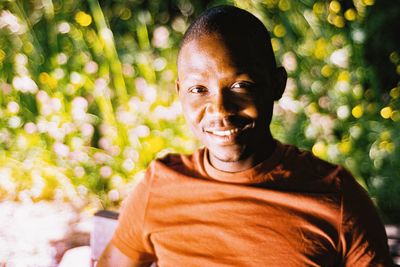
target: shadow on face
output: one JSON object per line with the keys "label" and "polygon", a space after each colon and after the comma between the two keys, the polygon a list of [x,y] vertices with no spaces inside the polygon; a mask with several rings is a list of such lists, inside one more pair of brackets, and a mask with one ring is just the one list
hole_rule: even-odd
{"label": "shadow on face", "polygon": [[212,157],[224,162],[237,162],[245,158],[258,153],[263,148],[259,144],[269,144],[272,139],[269,129],[269,125],[272,115],[273,101],[279,99],[283,92],[286,76],[284,69],[276,68],[263,61],[266,53],[256,49],[252,42],[244,37],[236,34],[225,36],[218,33],[205,34],[193,39],[182,46],[178,60],[178,76],[177,89],[187,123],[198,138],[209,150]]}

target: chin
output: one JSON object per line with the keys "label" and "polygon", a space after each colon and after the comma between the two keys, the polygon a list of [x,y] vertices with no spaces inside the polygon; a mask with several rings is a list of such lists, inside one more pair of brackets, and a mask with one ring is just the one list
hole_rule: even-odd
{"label": "chin", "polygon": [[237,162],[241,160],[244,156],[244,149],[242,148],[227,148],[223,149],[219,148],[218,149],[208,148],[210,154],[215,158],[222,162],[230,163],[231,162]]}

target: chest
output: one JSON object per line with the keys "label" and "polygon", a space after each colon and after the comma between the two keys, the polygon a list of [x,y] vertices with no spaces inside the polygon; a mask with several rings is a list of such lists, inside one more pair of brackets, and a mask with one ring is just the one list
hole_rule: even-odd
{"label": "chest", "polygon": [[339,213],[336,196],[327,194],[312,194],[283,192],[253,187],[221,186],[209,186],[205,189],[201,186],[189,187],[183,185],[178,189],[170,189],[153,195],[148,210],[149,221],[153,222],[148,227],[149,235],[159,260],[159,264],[180,266],[185,260],[191,266],[330,266],[335,264],[337,257],[338,229]]}

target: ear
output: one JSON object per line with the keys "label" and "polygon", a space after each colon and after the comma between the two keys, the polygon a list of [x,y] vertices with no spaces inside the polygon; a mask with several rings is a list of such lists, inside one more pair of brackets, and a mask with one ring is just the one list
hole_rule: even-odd
{"label": "ear", "polygon": [[275,101],[279,100],[282,96],[284,92],[286,86],[287,78],[287,73],[284,67],[278,67],[275,71],[275,82],[276,86],[274,92],[274,101]]}
{"label": "ear", "polygon": [[179,93],[180,89],[179,83],[179,80],[177,79],[175,82],[175,87],[176,93],[180,94]]}

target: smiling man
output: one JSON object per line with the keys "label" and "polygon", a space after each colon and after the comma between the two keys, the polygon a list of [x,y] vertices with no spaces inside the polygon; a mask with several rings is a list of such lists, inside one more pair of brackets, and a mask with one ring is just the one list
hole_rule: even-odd
{"label": "smiling man", "polygon": [[148,266],[153,263],[162,266],[391,266],[384,228],[369,197],[348,172],[339,166],[330,164],[292,146],[283,144],[273,138],[269,129],[274,101],[281,97],[286,83],[286,73],[284,69],[276,66],[268,32],[263,24],[252,14],[235,7],[223,6],[205,11],[188,29],[183,39],[178,59],[178,78],[176,86],[187,123],[204,146],[192,155],[169,155],[162,159],[156,160],[149,166],[145,178],[137,184],[124,204],[116,233],[100,259],[99,266]]}
{"label": "smiling man", "polygon": [[[284,89],[286,82],[286,73],[284,69],[275,67],[274,57],[270,47],[255,47],[268,37],[266,30],[260,27],[252,35],[244,31],[241,36],[234,33],[237,29],[225,24],[231,21],[222,21],[215,23],[220,29],[214,32],[207,32],[195,24],[189,31],[183,44],[178,60],[178,77],[177,88],[186,120],[195,134],[208,150],[210,163],[218,169],[229,172],[235,172],[247,169],[262,161],[269,156],[276,145],[268,129],[272,114],[273,101],[279,99]],[[248,52],[258,50],[260,54]],[[195,29],[196,25],[201,29]]]}

